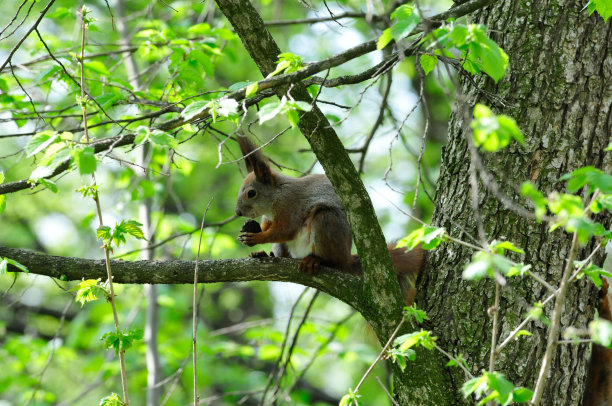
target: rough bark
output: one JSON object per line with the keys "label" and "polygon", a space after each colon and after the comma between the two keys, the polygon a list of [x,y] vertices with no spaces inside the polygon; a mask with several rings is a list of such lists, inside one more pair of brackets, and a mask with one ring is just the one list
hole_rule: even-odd
{"label": "rough bark", "polygon": [[[479,79],[477,84],[501,100],[503,104],[494,104],[467,82],[462,83],[464,99],[460,98],[452,118],[448,144],[443,152],[443,166],[438,185],[434,218],[436,225],[445,227],[454,236],[469,240],[468,234],[479,238],[470,199],[470,155],[466,142],[466,118],[471,117],[471,107],[478,102],[493,106],[496,112],[514,116],[525,135],[527,148],[514,145],[500,153],[484,155],[484,163],[506,195],[519,206],[525,202],[516,191],[523,181],[530,180],[544,193],[565,188],[559,177],[582,166],[592,165],[610,173],[612,169],[612,156],[603,151],[610,141],[612,93],[612,25],[595,15],[588,16],[581,1],[537,0],[527,3],[514,0],[501,2],[479,14],[476,21],[486,25],[492,37],[509,55],[510,63],[508,75],[496,85],[489,79]],[[492,323],[486,312],[493,304],[495,287],[492,281],[468,282],[461,280],[462,267],[472,258],[470,250],[449,244],[431,254],[428,265],[419,282],[417,301],[428,313],[441,346],[456,354],[465,354],[475,373],[488,367]],[[554,286],[558,284],[573,236],[559,230],[549,234],[546,225],[522,217],[505,207],[481,181],[478,204],[488,240],[506,238],[524,248],[526,252],[522,259]],[[541,404],[550,405],[579,405],[584,386],[588,344],[558,346]],[[517,386],[534,387],[547,339],[547,328],[538,321],[527,326],[534,335],[509,344],[498,357],[495,367]],[[524,319],[531,305],[547,296],[547,290],[532,279],[513,279],[509,286],[502,290],[498,334],[502,339]],[[570,326],[584,328],[592,317],[597,293],[592,284],[584,279],[570,286],[561,321],[561,331]],[[581,260],[594,247],[591,242],[578,253]],[[595,263],[603,263],[602,253],[594,258]],[[463,376],[456,375],[455,383],[461,384]],[[551,305],[544,308],[550,315]]]}

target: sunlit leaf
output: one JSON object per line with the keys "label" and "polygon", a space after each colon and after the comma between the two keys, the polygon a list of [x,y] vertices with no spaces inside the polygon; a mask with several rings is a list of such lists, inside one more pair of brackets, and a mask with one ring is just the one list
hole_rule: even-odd
{"label": "sunlit leaf", "polygon": [[430,73],[436,66],[438,61],[438,59],[436,56],[426,55],[425,54],[420,56],[419,60],[421,67],[426,75]]}

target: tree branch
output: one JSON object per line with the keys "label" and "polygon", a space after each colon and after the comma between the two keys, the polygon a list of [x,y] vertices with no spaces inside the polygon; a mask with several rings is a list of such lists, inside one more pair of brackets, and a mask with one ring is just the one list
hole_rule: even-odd
{"label": "tree branch", "polygon": [[[321,290],[349,304],[359,311],[363,311],[362,279],[360,275],[347,274],[325,267],[315,275],[308,275],[297,270],[298,260],[282,258],[270,258],[260,259],[243,258],[239,259],[213,260],[200,260],[199,264],[198,283],[237,282],[257,280],[262,281],[270,281],[293,282]],[[57,256],[38,253],[31,251],[0,246],[0,257],[10,258],[27,267],[30,273],[47,276],[67,281],[87,279],[106,279],[105,260]],[[147,284],[193,284],[195,261],[176,260],[134,261],[112,260],[112,265],[114,283]],[[14,272],[22,271],[9,265],[9,271]]]}

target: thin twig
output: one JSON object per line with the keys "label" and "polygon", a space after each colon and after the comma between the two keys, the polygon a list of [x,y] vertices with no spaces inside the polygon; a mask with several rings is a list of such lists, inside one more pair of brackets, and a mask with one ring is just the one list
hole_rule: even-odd
{"label": "thin twig", "polygon": [[489,372],[494,372],[495,368],[495,364],[496,354],[495,349],[497,345],[497,333],[499,314],[499,306],[501,286],[496,280],[495,282],[495,293],[494,306],[492,309],[493,316],[492,331],[491,346],[489,368]]}
{"label": "thin twig", "polygon": [[197,382],[197,350],[196,346],[197,340],[197,313],[198,308],[197,303],[198,271],[198,266],[201,246],[202,238],[206,216],[214,197],[211,197],[204,212],[203,218],[201,224],[195,268],[194,274],[193,293],[192,326],[192,344],[193,366],[193,393],[194,405],[198,405]]}
{"label": "thin twig", "polygon": [[364,18],[366,17],[365,13],[355,12],[348,12],[335,16],[320,17],[289,20],[269,21],[263,23],[267,26],[281,26],[301,24],[310,24],[322,22],[335,21],[339,19],[350,18]]}
{"label": "thin twig", "polygon": [[549,331],[545,353],[542,362],[537,382],[536,383],[533,396],[530,405],[534,406],[538,406],[542,397],[547,377],[557,345],[558,335],[559,337],[560,322],[563,304],[565,300],[567,289],[569,285],[569,281],[573,267],[574,260],[578,250],[578,241],[577,232],[574,232],[572,240],[571,246],[559,288],[559,292],[556,297],[553,313],[551,319],[551,324]]}
{"label": "thin twig", "polygon": [[465,367],[465,365],[446,351],[444,350],[436,344],[434,342],[434,348],[451,360],[455,362],[465,373],[470,379],[474,377],[470,371]]}
{"label": "thin twig", "polygon": [[378,376],[375,377],[375,378],[379,385],[385,393],[390,401],[392,402],[393,406],[400,406],[398,402],[395,400],[389,391],[386,387],[382,382]]}
{"label": "thin twig", "polygon": [[35,31],[45,15],[49,10],[53,4],[54,4],[55,0],[51,0],[45,8],[41,12],[39,17],[32,26],[24,35],[13,48],[10,52],[7,58],[4,63],[0,67],[0,73],[11,60],[15,53],[19,48],[28,36],[34,31]]}
{"label": "thin twig", "polygon": [[371,372],[376,364],[380,361],[390,345],[399,331],[404,322],[406,321],[405,316],[403,316],[401,320],[393,332],[377,357],[374,361],[366,371],[357,385],[354,390],[355,394],[359,389],[360,387]]}

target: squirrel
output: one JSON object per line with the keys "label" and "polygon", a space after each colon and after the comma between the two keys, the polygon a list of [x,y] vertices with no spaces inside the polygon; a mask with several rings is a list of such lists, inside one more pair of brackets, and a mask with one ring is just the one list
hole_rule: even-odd
{"label": "squirrel", "polygon": [[[247,222],[237,239],[248,247],[265,243],[274,243],[271,256],[301,259],[298,269],[309,274],[317,273],[321,266],[326,266],[350,273],[361,273],[361,263],[357,255],[351,255],[352,241],[352,234],[347,218],[340,201],[331,183],[325,175],[317,174],[296,178],[288,176],[273,170],[270,166],[267,159],[251,142],[247,137],[238,136],[238,142],[245,160],[248,173],[239,189],[235,211],[237,215],[252,219],[262,216],[261,228],[254,222]],[[388,247],[405,303],[410,306],[414,300],[416,279],[424,261],[424,254],[422,248],[418,247],[410,251],[399,249],[392,243]],[[250,253],[250,257],[268,257],[264,251]]]}
{"label": "squirrel", "polygon": [[[245,159],[248,172],[238,192],[235,214],[253,219],[262,215],[261,227],[254,221],[247,221],[238,238],[244,244],[250,246],[266,243],[274,243],[271,256],[301,259],[298,269],[309,274],[316,273],[322,264],[345,272],[361,273],[360,257],[351,254],[352,238],[350,227],[339,199],[326,175],[310,175],[299,178],[290,177],[272,170],[265,156],[246,137],[238,136],[238,142]],[[594,344],[589,364],[583,406],[600,406],[612,404],[612,350]],[[395,248],[395,244],[388,244],[391,257],[406,306],[412,305],[416,294],[416,279],[425,261],[424,252],[420,246],[410,251]],[[608,285],[605,281],[599,304],[599,316],[612,322],[612,314],[607,296]],[[268,257],[264,251],[250,253],[250,257]]]}

